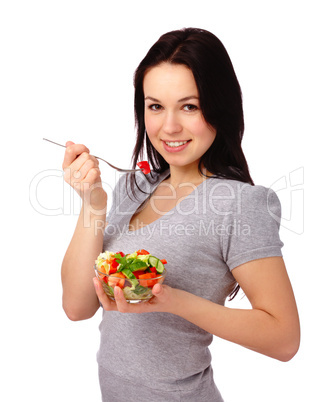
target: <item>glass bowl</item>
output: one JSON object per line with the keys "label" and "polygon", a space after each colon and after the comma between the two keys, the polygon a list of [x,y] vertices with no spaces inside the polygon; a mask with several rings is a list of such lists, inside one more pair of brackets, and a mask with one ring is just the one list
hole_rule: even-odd
{"label": "glass bowl", "polygon": [[126,300],[130,303],[135,303],[144,302],[150,300],[153,296],[152,291],[152,287],[157,283],[162,284],[165,278],[167,272],[165,268],[162,273],[157,273],[156,277],[150,278],[138,279],[140,278],[130,279],[126,277],[121,277],[117,273],[109,275],[98,270],[95,264],[94,268],[97,276],[106,294],[110,299],[114,301],[114,287],[119,286],[123,291]]}

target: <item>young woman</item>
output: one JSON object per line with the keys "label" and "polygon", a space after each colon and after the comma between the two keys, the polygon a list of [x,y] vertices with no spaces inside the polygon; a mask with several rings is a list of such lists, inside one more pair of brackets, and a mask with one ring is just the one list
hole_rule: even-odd
{"label": "young woman", "polygon": [[[151,177],[141,174],[121,177],[114,191],[112,206],[106,221],[107,196],[102,187],[98,163],[85,146],[68,142],[63,164],[66,181],[76,189],[83,199],[82,211],[74,234],[63,261],[62,272],[64,310],[71,320],[89,319],[102,305],[101,342],[98,357],[102,401],[223,401],[214,383],[209,346],[214,335],[279,360],[287,361],[295,355],[299,347],[300,331],[296,304],[281,252],[282,243],[279,237],[280,204],[275,192],[253,184],[241,146],[244,127],[241,92],[232,64],[222,43],[212,34],[203,30],[189,28],[165,34],[154,44],[135,72],[135,110],[137,126],[137,140],[133,158],[134,167],[145,151],[152,169]],[[98,254],[103,250],[132,252],[144,248],[152,254],[167,260],[167,277],[163,285],[157,284],[153,287],[154,298],[147,303],[127,304],[120,288],[115,287],[115,302],[109,300],[94,276],[93,265]],[[247,310],[224,307],[225,299],[238,291],[240,285],[253,307]],[[82,282],[77,287],[77,277]]]}

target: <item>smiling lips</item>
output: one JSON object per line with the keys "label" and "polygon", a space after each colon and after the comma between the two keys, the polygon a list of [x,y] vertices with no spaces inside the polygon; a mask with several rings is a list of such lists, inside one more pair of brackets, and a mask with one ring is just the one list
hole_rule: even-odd
{"label": "smiling lips", "polygon": [[163,140],[164,149],[168,152],[179,152],[186,148],[189,143],[192,140],[176,141],[169,141]]}
{"label": "smiling lips", "polygon": [[185,141],[165,141],[166,145],[172,147],[176,147],[186,144],[189,140]]}

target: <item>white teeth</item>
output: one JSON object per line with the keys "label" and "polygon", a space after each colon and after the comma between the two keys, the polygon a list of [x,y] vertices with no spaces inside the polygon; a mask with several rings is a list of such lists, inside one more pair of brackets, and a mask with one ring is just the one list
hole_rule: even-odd
{"label": "white teeth", "polygon": [[175,142],[169,142],[165,141],[168,146],[173,147],[177,147],[185,144],[189,141]]}

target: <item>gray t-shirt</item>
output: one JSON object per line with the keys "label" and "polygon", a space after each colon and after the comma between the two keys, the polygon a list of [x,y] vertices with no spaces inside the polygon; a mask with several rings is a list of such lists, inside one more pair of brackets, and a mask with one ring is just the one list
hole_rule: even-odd
{"label": "gray t-shirt", "polygon": [[[281,249],[283,245],[279,237],[279,226],[281,213],[279,200],[273,191],[261,186],[254,186],[234,180],[208,178],[196,188],[174,208],[154,222],[135,231],[129,231],[129,223],[133,214],[161,182],[168,176],[170,172],[163,172],[152,186],[142,174],[137,175],[140,187],[149,194],[137,192],[138,200],[132,196],[124,175],[121,177],[114,191],[112,207],[108,215],[104,241],[104,250],[118,252],[131,253],[139,249],[146,249],[153,255],[167,260],[167,276],[164,283],[172,287],[182,289],[201,297],[223,305],[235,280],[231,269],[251,260],[272,256],[282,256]],[[118,377],[122,377],[139,389],[139,385],[162,391],[185,393],[210,383],[212,374],[210,369],[211,357],[208,347],[213,339],[212,335],[178,316],[166,313],[127,314],[104,311],[100,327],[101,339],[98,361],[100,366]],[[221,397],[212,397],[211,401],[222,401]]]}

